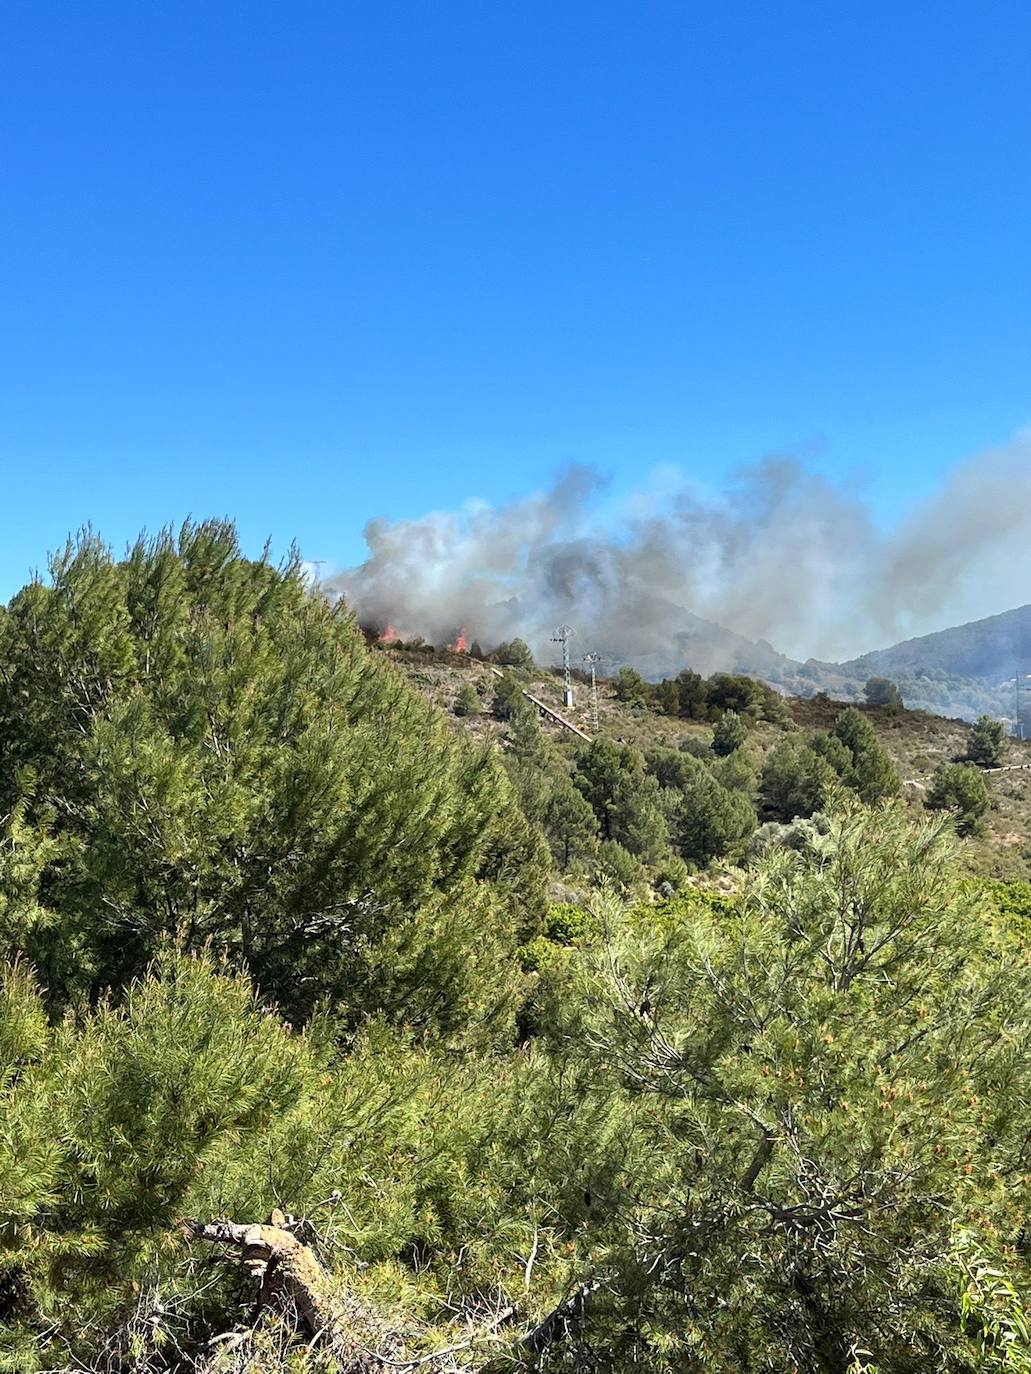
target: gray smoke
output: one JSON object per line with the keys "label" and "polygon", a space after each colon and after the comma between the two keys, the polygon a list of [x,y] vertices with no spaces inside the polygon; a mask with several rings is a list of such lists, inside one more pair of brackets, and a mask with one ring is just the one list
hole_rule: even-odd
{"label": "gray smoke", "polygon": [[836,659],[1031,601],[1031,432],[1022,432],[1003,448],[968,461],[886,533],[878,528],[861,498],[789,457],[767,459],[741,472],[722,491],[705,494],[683,480],[660,496],[642,492],[615,517],[605,511],[603,478],[590,467],[571,467],[547,491],[497,507],[472,502],[460,511],[398,521],[371,520],[364,531],[369,553],[365,562],[330,579],[326,587],[347,599],[362,621],[443,644],[461,630],[488,647],[518,634],[545,660],[551,635],[563,620],[577,627],[578,644],[666,673],[690,661],[705,671],[736,666],[755,653],[736,638],[769,641],[791,657]]}

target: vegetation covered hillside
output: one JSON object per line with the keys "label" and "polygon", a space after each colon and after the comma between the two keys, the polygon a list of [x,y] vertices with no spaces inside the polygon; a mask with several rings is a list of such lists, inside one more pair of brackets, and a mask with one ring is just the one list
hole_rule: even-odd
{"label": "vegetation covered hillside", "polygon": [[[719,699],[712,709],[702,704],[685,716],[677,703],[671,714],[663,705],[663,688],[622,670],[618,677],[598,680],[600,734],[634,747],[643,756],[661,749],[691,752],[728,772],[747,763],[750,795],[755,796],[765,758],[779,745],[819,732],[830,732],[843,710],[852,709],[865,719],[897,772],[901,794],[914,815],[922,814],[937,769],[965,759],[972,729],[969,722],[902,707],[869,706],[862,702],[836,700],[825,695],[780,698],[756,685],[758,708],[737,699],[747,728],[733,766],[719,761],[712,751],[713,732],[724,708]],[[978,825],[963,839],[962,858],[971,871],[987,876],[1021,879],[1031,877],[1031,741],[1008,739],[1000,761],[1013,770],[986,775],[990,801]],[[382,649],[426,697],[450,714],[453,727],[480,740],[495,739],[504,751],[513,726],[493,709],[496,683],[491,664],[425,646]],[[507,669],[521,687],[533,692],[589,735],[592,731],[589,682],[582,676],[575,688],[575,707],[563,708],[561,679],[554,669],[526,666]],[[548,747],[572,761],[580,745],[575,737],[546,722],[541,731]],[[454,710],[461,693],[474,691],[476,702],[473,711]],[[739,679],[719,673],[709,681],[724,682],[729,702]]]}
{"label": "vegetation covered hillside", "polygon": [[[0,1368],[23,1371],[375,1374],[420,1370],[491,1374],[512,1370],[807,1374],[1029,1371],[1031,1039],[1030,887],[974,875],[984,855],[1001,854],[984,777],[1003,743],[990,719],[978,729],[784,700],[748,678],[686,675],[653,687],[630,671],[605,686],[596,739],[543,730],[522,689],[556,692],[518,643],[499,648],[497,669],[453,654],[369,647],[343,607],[332,607],[304,581],[298,561],[246,560],[231,526],[213,522],[143,541],[120,559],[90,536],[69,548],[0,614]],[[935,768],[926,797],[908,796],[897,766],[922,748]],[[947,760],[944,729],[978,762]]]}

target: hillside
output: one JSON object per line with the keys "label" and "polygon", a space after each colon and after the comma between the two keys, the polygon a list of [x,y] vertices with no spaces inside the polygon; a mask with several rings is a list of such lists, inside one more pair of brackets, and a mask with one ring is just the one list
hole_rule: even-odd
{"label": "hillside", "polygon": [[901,642],[887,649],[872,652],[835,666],[843,673],[861,677],[873,674],[907,678],[939,672],[952,675],[1000,682],[1013,677],[1015,666],[1026,672],[1024,664],[1031,658],[1031,604],[1003,613]]}
{"label": "hillside", "polygon": [[[747,746],[757,764],[786,734],[829,729],[845,704],[852,704],[870,721],[906,785],[905,794],[914,813],[922,813],[926,787],[938,765],[961,758],[970,729],[967,720],[909,708],[895,710],[819,695],[786,697],[786,719],[782,724],[758,723]],[[494,740],[504,748],[510,727],[492,716],[488,708],[495,681],[487,665],[460,654],[424,648],[417,650],[390,649],[384,651],[426,698],[447,712],[453,729],[483,740]],[[983,835],[963,841],[971,871],[998,878],[1027,878],[1031,873],[1031,741],[1010,740],[1010,764],[1030,767],[991,775],[992,806]],[[600,734],[643,750],[659,746],[677,749],[691,737],[707,745],[713,733],[710,724],[675,719],[618,701],[611,678],[598,683]],[[586,733],[591,734],[589,690],[584,680],[577,684],[574,708],[563,708],[561,679],[555,669],[540,667],[517,674],[520,684],[550,705]],[[485,706],[481,714],[457,716],[452,712],[459,692],[466,683],[475,685]],[[575,752],[579,741],[550,724],[546,733],[561,750]]]}
{"label": "hillside", "polygon": [[659,598],[649,598],[639,606],[642,628],[602,651],[609,672],[631,664],[649,681],[674,675],[686,665],[706,676],[717,671],[743,673],[760,678],[788,694],[805,697],[824,690],[842,701],[863,702],[865,684],[871,676],[885,676],[897,682],[907,703],[920,710],[972,720],[985,712],[1011,723],[1015,720],[1014,672],[1031,673],[1031,605],[905,641],[840,662],[810,659],[803,663],[786,656],[764,640],[753,640]]}
{"label": "hillside", "polygon": [[[399,1370],[737,1374],[747,1369],[854,1370],[855,1312],[882,1314],[861,1339],[882,1374],[980,1370],[995,1315],[968,1329],[963,1287],[991,1263],[1003,1294],[1028,1292],[1026,1247],[998,1243],[1026,1226],[1027,1104],[1031,1097],[1031,884],[971,880],[971,873],[1026,873],[1027,773],[998,774],[990,823],[984,774],[968,766],[944,800],[977,838],[955,847],[947,824],[925,824],[917,782],[901,806],[878,805],[966,744],[964,725],[910,711],[845,711],[827,697],[790,700],[748,676],[682,674],[653,686],[631,669],[600,685],[600,731],[592,740],[586,684],[569,710],[580,735],[554,724],[561,682],[514,641],[502,647],[509,672],[455,650],[366,644],[347,612],[312,593],[299,561],[246,560],[230,525],[212,522],[138,542],[123,561],[87,533],[0,611],[0,1039],[2,1250],[0,1257],[0,1363],[14,1374],[387,1374]],[[543,726],[523,690],[546,703]]]}

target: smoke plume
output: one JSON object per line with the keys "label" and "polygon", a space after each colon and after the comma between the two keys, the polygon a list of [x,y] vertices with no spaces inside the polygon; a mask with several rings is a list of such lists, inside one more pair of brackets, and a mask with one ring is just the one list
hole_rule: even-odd
{"label": "smoke plume", "polygon": [[769,458],[739,473],[722,491],[704,492],[683,479],[657,494],[640,493],[614,517],[603,502],[606,481],[591,467],[571,467],[546,491],[497,507],[472,502],[459,511],[397,521],[371,520],[365,530],[368,558],[326,584],[350,603],[362,621],[444,644],[461,629],[486,646],[519,635],[545,660],[553,629],[563,621],[575,626],[581,647],[639,663],[654,672],[674,671],[688,661],[705,671],[735,666],[756,653],[736,637],[766,641],[795,658],[837,659],[1024,603],[1031,567],[1031,432],[1021,432],[1005,447],[968,461],[887,532],[877,526],[862,498],[788,457]]}

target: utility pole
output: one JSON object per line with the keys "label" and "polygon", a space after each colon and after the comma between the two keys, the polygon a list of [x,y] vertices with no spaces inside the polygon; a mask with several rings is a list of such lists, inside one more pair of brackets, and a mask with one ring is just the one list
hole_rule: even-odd
{"label": "utility pole", "polygon": [[551,640],[562,645],[564,686],[563,701],[566,708],[572,707],[574,703],[569,644],[575,632],[570,626],[563,624],[556,631]]}
{"label": "utility pole", "polygon": [[583,660],[590,668],[591,678],[590,701],[590,716],[592,732],[597,736],[600,732],[599,707],[597,687],[596,666],[601,656],[596,651],[584,655]]}
{"label": "utility pole", "polygon": [[1014,735],[1021,740],[1025,739],[1022,700],[1022,692],[1020,668],[1019,662],[1015,669],[1015,711],[1016,715]]}

